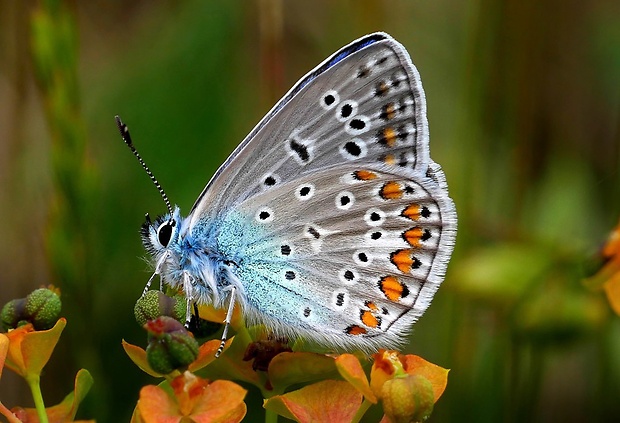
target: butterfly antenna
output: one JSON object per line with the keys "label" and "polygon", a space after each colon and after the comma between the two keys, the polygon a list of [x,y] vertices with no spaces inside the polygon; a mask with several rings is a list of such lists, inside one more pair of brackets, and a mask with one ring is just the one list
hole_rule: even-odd
{"label": "butterfly antenna", "polygon": [[149,177],[156,187],[160,194],[168,210],[171,217],[173,216],[173,211],[169,200],[165,192],[158,181],[155,177],[138,152],[132,142],[130,134],[127,126],[123,123],[118,115],[115,118],[119,131],[124,142],[129,147],[132,152],[144,169]]}

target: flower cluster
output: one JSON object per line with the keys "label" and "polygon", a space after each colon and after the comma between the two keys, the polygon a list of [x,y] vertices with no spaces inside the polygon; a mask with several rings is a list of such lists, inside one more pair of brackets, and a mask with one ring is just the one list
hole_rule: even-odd
{"label": "flower cluster", "polygon": [[61,423],[74,421],[79,405],[93,384],[93,380],[88,371],[81,369],[75,377],[74,390],[65,397],[62,402],[54,406],[46,408],[40,391],[40,376],[54,349],[66,324],[66,320],[60,317],[60,300],[57,290],[51,287],[37,290],[24,299],[12,300],[4,306],[1,313],[3,325],[9,332],[0,334],[0,377],[5,366],[25,379],[29,386],[35,403],[35,408],[14,407],[11,411],[0,402],[0,413],[7,418],[10,423],[26,422]]}
{"label": "flower cluster", "polygon": [[[216,338],[199,345],[181,324],[166,316],[159,317],[144,325],[148,332],[149,342],[146,350],[124,342],[123,347],[135,364],[150,375],[165,378],[163,383],[142,388],[132,422],[182,422],[185,418],[197,423],[241,421],[247,412],[244,402],[246,390],[233,381],[246,383],[259,389],[263,396],[266,413],[285,417],[299,422],[314,421],[346,422],[359,420],[375,404],[381,405],[385,414],[384,421],[397,422],[423,421],[431,414],[434,404],[446,388],[448,371],[414,355],[404,355],[394,351],[381,350],[372,357],[372,365],[369,371],[364,370],[367,360],[352,354],[335,355],[293,351],[281,340],[259,338],[254,342],[250,333],[261,333],[257,328],[246,329],[240,315],[236,314],[233,319],[236,336],[227,341],[222,355],[216,359],[215,353],[221,343]],[[207,307],[200,307],[200,316],[215,321],[223,321],[223,312]]]}

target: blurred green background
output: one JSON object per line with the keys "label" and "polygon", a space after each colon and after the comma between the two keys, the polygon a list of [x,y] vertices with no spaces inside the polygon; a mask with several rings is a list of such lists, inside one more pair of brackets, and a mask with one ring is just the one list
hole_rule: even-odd
{"label": "blurred green background", "polygon": [[[75,373],[82,366],[92,372],[96,383],[79,415],[102,422],[128,421],[142,385],[155,382],[132,364],[121,349],[121,338],[144,346],[146,337],[133,318],[133,306],[149,275],[138,233],[145,211],[155,215],[166,211],[160,197],[117,133],[113,115],[119,114],[130,127],[136,145],[173,201],[187,212],[213,172],[270,107],[301,76],[341,46],[369,32],[385,30],[406,46],[421,74],[428,102],[432,157],[443,166],[460,216],[457,245],[446,279],[428,312],[416,326],[408,350],[451,370],[447,391],[437,404],[431,421],[617,421],[620,417],[620,325],[601,293],[587,288],[582,280],[597,270],[597,252],[620,215],[620,2],[614,0],[343,1],[286,2],[281,0],[77,2],[3,0],[0,4],[0,222],[0,303],[23,296],[44,283],[60,286],[68,326],[42,380],[47,405],[55,404],[71,390]],[[6,370],[0,382],[0,397],[6,406],[32,405],[25,383]],[[247,422],[261,417],[261,398],[252,395]]]}

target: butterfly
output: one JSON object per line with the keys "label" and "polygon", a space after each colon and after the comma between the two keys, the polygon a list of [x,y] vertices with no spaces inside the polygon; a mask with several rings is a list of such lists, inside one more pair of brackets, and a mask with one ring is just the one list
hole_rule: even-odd
{"label": "butterfly", "polygon": [[444,173],[430,157],[425,97],[418,72],[404,47],[386,33],[371,33],[342,48],[299,80],[244,139],[212,177],[185,218],[172,205],[133,145],[127,128],[117,116],[120,132],[159,190],[169,211],[152,222],[148,216],[141,230],[143,244],[152,256],[155,270],[146,287],[158,274],[164,284],[183,290],[189,304],[208,304],[228,310],[219,355],[226,339],[233,308],[240,307],[248,325],[260,324],[278,338],[310,340],[329,349],[370,351],[401,346],[416,321],[426,310],[444,277],[455,241],[457,220],[454,203],[449,196]]}

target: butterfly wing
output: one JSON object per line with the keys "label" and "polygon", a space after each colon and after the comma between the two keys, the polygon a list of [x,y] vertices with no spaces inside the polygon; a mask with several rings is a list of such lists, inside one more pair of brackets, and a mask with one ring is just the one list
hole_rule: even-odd
{"label": "butterfly wing", "polygon": [[208,185],[190,213],[190,228],[211,220],[218,221],[218,245],[222,254],[235,264],[232,271],[245,288],[241,298],[250,319],[267,324],[275,333],[287,336],[302,335],[334,347],[357,347],[368,350],[381,346],[395,346],[429,304],[442,279],[453,247],[457,218],[440,168],[429,158],[425,100],[419,77],[404,48],[386,34],[371,34],[342,49],[301,80],[239,146]]}
{"label": "butterfly wing", "polygon": [[232,207],[266,188],[345,161],[360,160],[365,162],[371,160],[395,163],[411,168],[416,167],[424,173],[429,165],[428,136],[425,99],[418,73],[403,46],[385,33],[374,33],[353,42],[331,56],[300,80],[272,109],[233,152],[208,183],[191,210],[191,226],[201,219],[215,216],[222,210]]}

